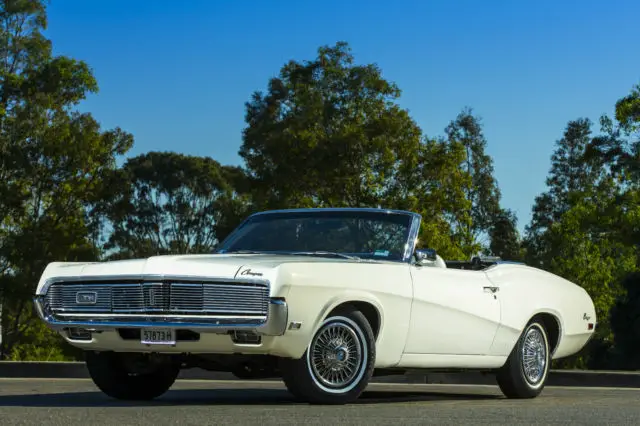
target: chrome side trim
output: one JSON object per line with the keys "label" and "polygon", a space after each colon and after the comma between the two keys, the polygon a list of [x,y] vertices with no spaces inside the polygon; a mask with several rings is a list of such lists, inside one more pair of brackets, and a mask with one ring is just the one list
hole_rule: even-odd
{"label": "chrome side trim", "polygon": [[61,331],[69,327],[85,328],[98,331],[106,331],[118,328],[176,328],[196,330],[200,332],[221,333],[236,330],[250,330],[263,335],[274,336],[284,335],[288,321],[288,306],[284,300],[276,299],[270,299],[267,317],[243,317],[225,316],[191,317],[168,315],[126,315],[122,316],[116,315],[74,315],[72,319],[57,319],[45,308],[45,295],[38,295],[33,300],[38,316],[51,328],[56,331]]}

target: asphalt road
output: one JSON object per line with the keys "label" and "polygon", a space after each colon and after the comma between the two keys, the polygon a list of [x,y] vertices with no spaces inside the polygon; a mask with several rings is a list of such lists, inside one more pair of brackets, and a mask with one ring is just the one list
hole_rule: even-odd
{"label": "asphalt road", "polygon": [[91,381],[82,379],[0,379],[0,425],[151,425],[296,424],[366,425],[453,424],[521,425],[526,424],[568,424],[585,425],[640,424],[640,389],[547,387],[539,398],[531,400],[506,400],[495,386],[439,385],[398,385],[372,384],[358,403],[342,406],[313,406],[294,402],[279,382],[244,382],[178,381],[168,393],[153,402],[133,403],[111,400],[96,390]]}

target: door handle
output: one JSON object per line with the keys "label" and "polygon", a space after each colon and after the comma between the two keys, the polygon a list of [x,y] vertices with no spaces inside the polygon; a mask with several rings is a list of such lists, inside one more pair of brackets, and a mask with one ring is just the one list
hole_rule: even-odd
{"label": "door handle", "polygon": [[483,289],[488,292],[495,293],[499,290],[499,287],[495,286],[487,286],[483,287]]}

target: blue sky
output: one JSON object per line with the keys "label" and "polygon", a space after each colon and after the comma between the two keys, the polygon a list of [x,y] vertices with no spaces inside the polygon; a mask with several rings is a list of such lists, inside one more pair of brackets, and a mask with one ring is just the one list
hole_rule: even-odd
{"label": "blue sky", "polygon": [[640,4],[637,0],[583,1],[376,1],[353,0],[313,2],[308,1],[136,0],[50,0],[48,36],[53,40],[55,52],[84,60],[94,69],[101,91],[84,102],[82,109],[91,111],[105,128],[119,126],[134,134],[136,143],[129,156],[152,150],[171,151],[210,156],[225,164],[240,164],[238,153],[244,121],[244,104],[254,90],[264,90],[268,81],[288,59],[313,59],[319,46],[342,40],[350,43],[357,62],[379,64],[386,78],[397,83],[404,92],[399,103],[408,110],[427,135],[438,136],[463,107],[470,106],[483,119],[489,154],[493,157],[504,206],[516,211],[521,231],[529,220],[534,197],[543,190],[555,141],[560,138],[568,120],[586,116],[596,122],[602,113],[612,113],[614,103],[640,81],[639,26]]}

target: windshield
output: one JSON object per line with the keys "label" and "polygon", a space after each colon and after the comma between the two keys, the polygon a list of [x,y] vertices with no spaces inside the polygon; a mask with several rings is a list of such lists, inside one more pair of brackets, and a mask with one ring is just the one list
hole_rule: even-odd
{"label": "windshield", "polygon": [[362,258],[402,261],[413,217],[407,214],[381,212],[363,211],[316,211],[267,213],[253,216],[237,229],[222,243],[217,252],[221,253],[244,252],[257,252],[291,254],[346,255]]}

